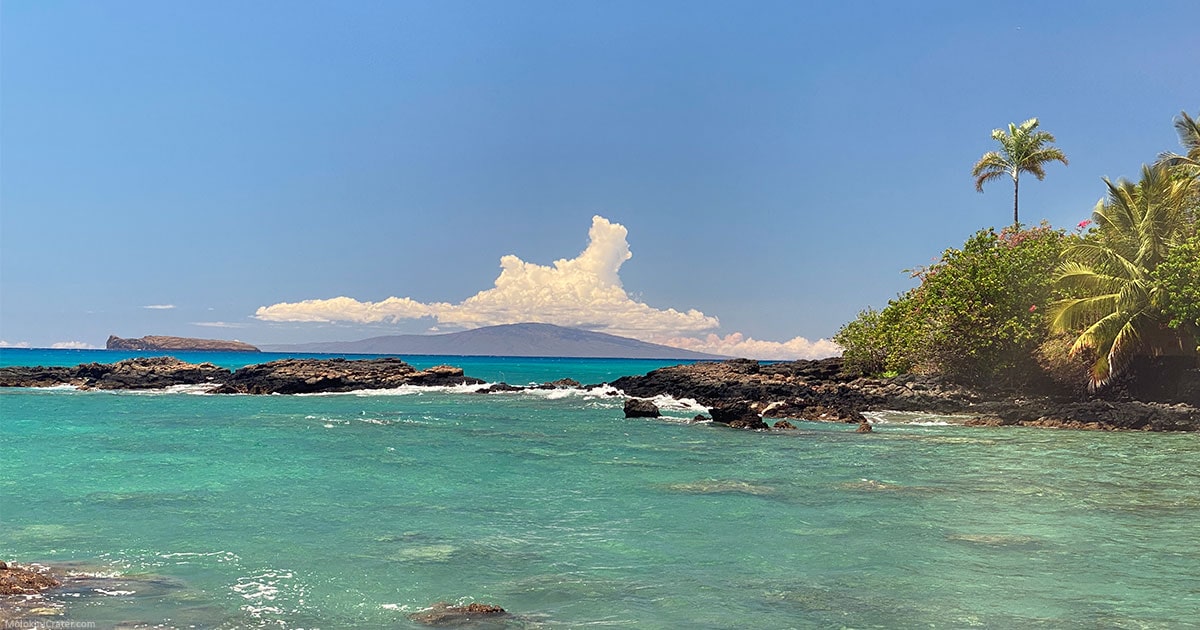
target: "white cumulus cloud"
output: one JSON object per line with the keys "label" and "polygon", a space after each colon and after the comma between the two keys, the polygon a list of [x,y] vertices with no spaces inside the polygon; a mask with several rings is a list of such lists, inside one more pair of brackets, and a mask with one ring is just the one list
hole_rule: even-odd
{"label": "white cumulus cloud", "polygon": [[59,341],[51,344],[50,348],[55,349],[95,349],[98,347],[87,343],[79,341]]}
{"label": "white cumulus cloud", "polygon": [[625,227],[596,215],[589,231],[589,244],[577,258],[557,260],[550,266],[526,262],[513,254],[501,258],[501,272],[493,287],[482,291],[458,304],[417,302],[409,298],[390,297],[380,302],[364,302],[344,296],[328,299],[314,299],[260,307],[254,315],[260,320],[286,322],[339,322],[372,323],[431,317],[441,324],[468,328],[531,321],[598,330],[614,334],[640,338],[654,335],[695,333],[717,328],[720,321],[697,310],[659,309],[633,299],[624,291],[619,276],[620,266],[631,257]]}
{"label": "white cumulus cloud", "polygon": [[[438,325],[463,328],[526,322],[538,322],[605,332],[707,353],[758,359],[778,360],[827,357],[841,354],[841,348],[829,340],[810,341],[800,336],[785,342],[760,341],[736,332],[722,337],[710,332],[719,328],[719,320],[694,309],[657,308],[629,297],[618,274],[622,265],[632,257],[625,227],[596,215],[592,221],[587,248],[575,258],[557,260],[551,265],[529,263],[514,255],[501,257],[500,272],[492,287],[481,291],[457,304],[419,302],[406,297],[391,297],[378,302],[364,302],[347,296],[279,303],[257,308],[254,318],[272,322],[356,323],[363,324],[430,318],[435,322],[430,331],[438,331]],[[198,325],[223,326],[223,322],[211,322]]]}
{"label": "white cumulus cloud", "polygon": [[5,340],[0,340],[0,348],[29,348],[30,346],[29,342],[9,342]]}
{"label": "white cumulus cloud", "polygon": [[757,340],[739,333],[732,333],[722,337],[711,333],[701,338],[691,337],[676,337],[654,340],[658,343],[696,351],[729,356],[765,360],[815,359],[841,355],[843,349],[835,343],[826,339],[811,341],[803,337],[796,337],[788,341],[782,342]]}
{"label": "white cumulus cloud", "polygon": [[397,322],[403,320],[436,315],[435,307],[452,307],[447,304],[439,304],[427,305],[408,298],[391,297],[379,302],[363,302],[347,297],[341,296],[329,299],[313,299],[292,303],[282,303],[258,308],[254,317],[268,321],[297,322],[333,322],[344,321],[358,323]]}

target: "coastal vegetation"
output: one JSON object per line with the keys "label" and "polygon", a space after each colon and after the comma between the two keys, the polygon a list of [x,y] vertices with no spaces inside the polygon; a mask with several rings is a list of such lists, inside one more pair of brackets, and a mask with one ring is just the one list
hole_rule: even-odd
{"label": "coastal vegetation", "polygon": [[[1138,359],[1172,357],[1193,366],[1200,351],[1200,126],[1185,112],[1175,121],[1185,153],[1163,153],[1154,164],[1144,167],[1138,181],[1104,181],[1108,193],[1093,209],[1092,217],[1069,232],[1046,225],[980,229],[959,248],[947,248],[935,264],[912,271],[921,284],[890,301],[882,310],[866,309],[839,330],[834,339],[843,347],[846,370],[865,375],[908,373],[935,374],[964,383],[1048,388],[1062,382],[1096,391],[1120,379]],[[1014,221],[1020,171],[1043,177],[1042,163],[1067,160],[1058,149],[1046,146],[1054,137],[1037,130],[1037,118],[993,133],[1003,150],[986,154],[973,169],[977,187],[1006,173],[1014,180]]]}

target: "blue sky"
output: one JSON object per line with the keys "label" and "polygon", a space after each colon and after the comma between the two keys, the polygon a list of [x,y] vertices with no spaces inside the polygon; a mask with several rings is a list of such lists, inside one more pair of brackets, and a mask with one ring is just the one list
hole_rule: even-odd
{"label": "blue sky", "polygon": [[879,307],[913,283],[902,270],[925,264],[981,227],[1006,225],[1011,216],[1011,188],[1003,180],[976,194],[968,171],[991,148],[990,129],[1037,116],[1072,161],[1021,187],[1022,220],[1071,227],[1087,216],[1104,189],[1100,177],[1136,176],[1139,165],[1179,146],[1171,124],[1180,111],[1200,112],[1200,40],[1193,31],[1195,2],[649,2],[4,2],[0,5],[0,339],[5,345],[102,345],[108,335],[170,334],[273,343],[354,339],[384,334],[442,331],[537,318],[692,347],[767,358],[828,353],[827,338],[865,306]]}

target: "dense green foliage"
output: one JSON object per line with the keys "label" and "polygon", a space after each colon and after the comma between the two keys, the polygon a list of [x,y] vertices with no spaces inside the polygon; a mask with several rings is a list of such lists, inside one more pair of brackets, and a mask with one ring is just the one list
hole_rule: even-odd
{"label": "dense green foliage", "polygon": [[1018,210],[1019,184],[1021,172],[1033,174],[1039,181],[1045,178],[1044,165],[1055,160],[1065,164],[1069,161],[1059,148],[1048,146],[1056,140],[1049,132],[1038,130],[1039,122],[1036,117],[1017,125],[1011,122],[1006,129],[994,129],[991,137],[1000,144],[1000,150],[986,152],[974,166],[972,171],[977,191],[983,192],[983,184],[1006,175],[1012,179],[1014,188],[1013,205],[1013,228],[1020,226]]}
{"label": "dense green foliage", "polygon": [[[1091,352],[1093,356],[1088,388],[1104,387],[1127,367],[1135,356],[1195,354],[1197,346],[1197,281],[1200,277],[1196,254],[1197,187],[1200,176],[1189,157],[1170,154],[1153,166],[1144,167],[1139,181],[1106,182],[1109,189],[1107,198],[1098,203],[1092,217],[1097,227],[1086,238],[1068,248],[1056,281],[1071,294],[1054,305],[1053,330],[1076,335],[1069,353]],[[1190,142],[1178,123],[1185,146]]]}
{"label": "dense green foliage", "polygon": [[[914,272],[921,285],[891,300],[883,310],[866,309],[836,334],[848,371],[876,375],[891,372],[931,372],[964,382],[1018,384],[1046,378],[1098,387],[1109,383],[1136,355],[1195,355],[1200,353],[1200,125],[1185,113],[1175,122],[1186,154],[1163,153],[1156,165],[1145,167],[1138,182],[1104,180],[1109,192],[1074,235],[1045,226],[1022,230],[1018,224],[997,233],[993,228],[979,231],[959,249],[949,248],[934,265]],[[1054,137],[1036,130],[1037,119],[993,133],[1004,150],[987,154],[975,165],[976,186],[1008,173],[1014,180],[1014,222],[1019,173],[1025,171],[1043,178],[1042,164],[1052,160],[1066,161],[1058,149],[1044,146]]]}
{"label": "dense green foliage", "polygon": [[870,308],[861,312],[857,319],[845,325],[833,339],[844,348],[843,357],[847,369],[853,372],[866,375],[905,373],[913,371],[918,352],[919,330],[914,314],[915,301],[910,292],[891,301],[887,307],[880,312]]}
{"label": "dense green foliage", "polygon": [[967,382],[1018,381],[1038,371],[1033,351],[1045,337],[1045,307],[1053,297],[1049,271],[1057,265],[1066,238],[1062,232],[1043,226],[1027,230],[982,230],[971,237],[961,249],[947,249],[938,262],[913,274],[921,280],[921,285],[891,302],[883,311],[865,310],[858,319],[844,326],[834,339],[845,348],[844,358],[849,369],[867,374],[888,371],[934,372]]}
{"label": "dense green foliage", "polygon": [[1163,288],[1166,298],[1163,309],[1170,318],[1168,324],[1171,328],[1186,330],[1190,328],[1198,352],[1200,352],[1200,231],[1193,230],[1192,234],[1178,243],[1169,253],[1166,258],[1154,271],[1153,280]]}

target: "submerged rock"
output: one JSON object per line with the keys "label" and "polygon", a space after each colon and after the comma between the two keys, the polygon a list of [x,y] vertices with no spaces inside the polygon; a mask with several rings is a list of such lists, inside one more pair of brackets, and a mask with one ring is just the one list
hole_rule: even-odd
{"label": "submerged rock", "polygon": [[483,620],[498,620],[511,618],[510,614],[501,607],[497,605],[478,603],[473,603],[466,605],[454,605],[447,602],[437,602],[427,609],[408,615],[411,620],[428,626],[459,626],[471,624]]}
{"label": "submerged rock", "polygon": [[856,430],[856,433],[869,433],[873,432],[873,426],[868,422],[864,421],[859,424]]}

